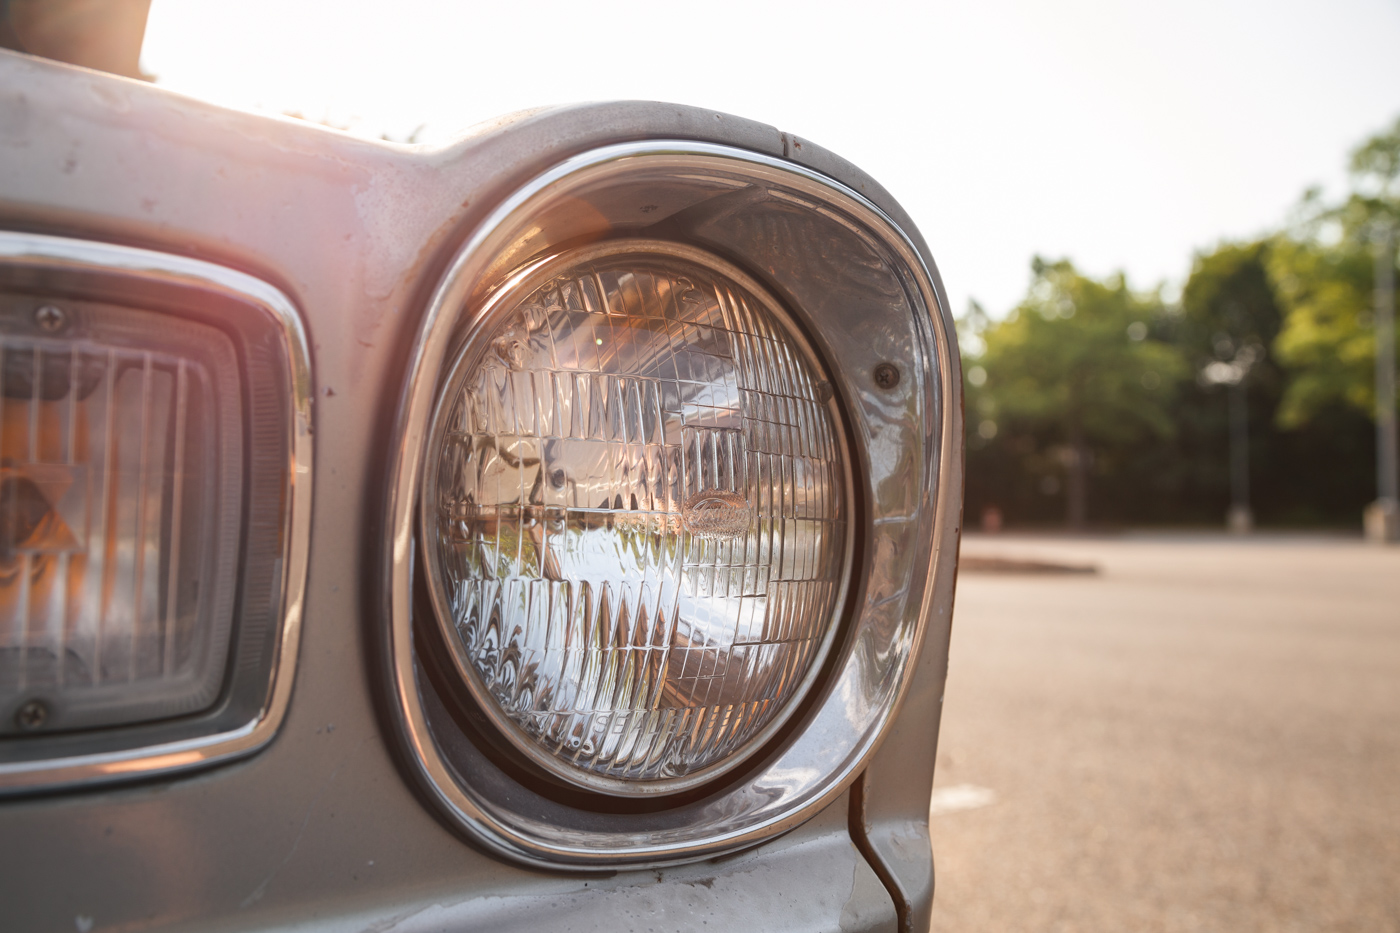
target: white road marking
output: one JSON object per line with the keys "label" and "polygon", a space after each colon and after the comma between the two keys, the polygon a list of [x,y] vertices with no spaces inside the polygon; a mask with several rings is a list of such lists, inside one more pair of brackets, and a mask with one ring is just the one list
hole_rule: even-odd
{"label": "white road marking", "polygon": [[930,806],[930,815],[975,809],[995,803],[996,795],[991,789],[969,784],[934,787],[931,797]]}

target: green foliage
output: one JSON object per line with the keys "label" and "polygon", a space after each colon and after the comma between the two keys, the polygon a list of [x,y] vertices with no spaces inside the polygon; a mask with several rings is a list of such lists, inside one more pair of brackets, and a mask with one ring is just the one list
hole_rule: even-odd
{"label": "green foliage", "polygon": [[1389,129],[1368,139],[1352,153],[1351,166],[1354,190],[1343,203],[1327,207],[1317,195],[1305,199],[1291,230],[1278,238],[1270,268],[1287,311],[1286,323],[1275,344],[1276,355],[1291,371],[1291,379],[1278,411],[1279,424],[1290,429],[1315,422],[1324,411],[1339,404],[1370,415],[1375,410],[1373,300],[1377,240],[1383,226],[1400,232],[1400,119]]}
{"label": "green foliage", "polygon": [[982,336],[986,346],[980,362],[987,374],[985,390],[987,413],[1024,421],[1057,424],[1066,441],[1079,432],[1091,443],[1110,444],[1134,438],[1146,432],[1165,439],[1175,431],[1170,404],[1177,382],[1187,371],[1180,355],[1173,347],[1149,337],[1150,327],[1164,312],[1157,295],[1139,296],[1130,291],[1121,276],[1100,283],[1079,274],[1067,260],[1051,264],[1037,258],[1033,264],[1034,279],[1027,298],[1004,320],[986,328]]}
{"label": "green foliage", "polygon": [[962,324],[981,351],[967,371],[972,458],[1006,473],[1009,459],[1020,464],[1013,471],[1040,477],[1043,494],[1057,496],[1064,473],[1066,517],[1073,527],[1086,521],[1089,475],[1110,476],[1123,466],[1117,453],[1140,439],[1165,439],[1176,431],[1170,407],[1177,385],[1187,371],[1181,355],[1173,347],[1151,336],[1165,314],[1159,296],[1134,294],[1120,275],[1101,283],[1082,275],[1067,261],[1049,263],[1037,258],[1032,265],[1034,278],[1026,299],[1006,319],[992,324],[974,308]]}
{"label": "green foliage", "polygon": [[1400,124],[1399,120],[1351,153],[1352,191],[1341,201],[1328,201],[1318,189],[1307,192],[1281,232],[1249,243],[1223,243],[1196,256],[1178,306],[1166,307],[1159,294],[1133,293],[1119,275],[1100,282],[1082,275],[1068,262],[1035,261],[1029,294],[1003,320],[994,320],[974,303],[958,326],[967,366],[967,511],[974,521],[994,505],[1011,524],[1054,522],[1061,514],[1076,526],[1091,512],[1096,524],[1139,522],[1219,524],[1230,501],[1229,397],[1245,399],[1251,506],[1264,524],[1332,524],[1354,521],[1374,493],[1374,290],[1376,233],[1387,223],[1400,239]]}
{"label": "green foliage", "polygon": [[[1241,355],[1265,359],[1281,328],[1283,316],[1268,267],[1273,245],[1269,240],[1250,243],[1225,243],[1210,252],[1197,255],[1181,297],[1181,315],[1174,340],[1187,356],[1194,370],[1200,372],[1213,361],[1233,361]],[[1258,380],[1258,372],[1250,372],[1251,383]]]}
{"label": "green foliage", "polygon": [[1276,414],[1283,428],[1296,428],[1313,422],[1332,406],[1340,403],[1367,414],[1375,411],[1374,377],[1375,345],[1371,304],[1374,261],[1368,252],[1349,239],[1330,246],[1313,239],[1301,241],[1280,237],[1271,257],[1271,270],[1287,313],[1286,322],[1274,345],[1275,354],[1290,371],[1289,382]]}
{"label": "green foliage", "polygon": [[1183,387],[1173,410],[1179,429],[1172,449],[1139,467],[1155,480],[1157,501],[1171,503],[1168,513],[1180,520],[1218,522],[1230,503],[1228,387],[1210,384],[1207,374],[1227,364],[1243,376],[1246,402],[1251,503],[1257,520],[1266,524],[1313,524],[1356,517],[1370,490],[1371,432],[1366,413],[1344,407],[1336,398],[1315,400],[1308,423],[1278,423],[1287,390],[1296,392],[1301,371],[1290,367],[1278,354],[1279,335],[1285,330],[1287,300],[1275,271],[1290,265],[1297,242],[1278,236],[1247,243],[1225,243],[1197,256],[1181,296],[1181,313],[1170,336],[1190,361],[1199,379]]}
{"label": "green foliage", "polygon": [[1373,187],[1371,194],[1382,200],[1389,200],[1395,183],[1400,179],[1400,118],[1397,118],[1390,128],[1370,138],[1353,151],[1350,162],[1351,174],[1361,187]]}
{"label": "green foliage", "polygon": [[1277,489],[1276,466],[1284,460],[1272,425],[1286,377],[1271,351],[1283,322],[1283,313],[1268,266],[1274,245],[1269,239],[1245,243],[1222,243],[1210,251],[1197,254],[1181,295],[1180,310],[1170,336],[1188,361],[1196,379],[1184,386],[1173,411],[1179,427],[1174,461],[1159,465],[1175,473],[1171,495],[1198,505],[1212,520],[1224,513],[1229,501],[1229,383],[1239,381],[1243,387],[1254,488],[1267,494]]}

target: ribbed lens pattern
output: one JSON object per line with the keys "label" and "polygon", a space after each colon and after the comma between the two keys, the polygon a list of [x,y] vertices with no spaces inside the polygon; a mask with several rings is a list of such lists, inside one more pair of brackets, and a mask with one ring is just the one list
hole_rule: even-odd
{"label": "ribbed lens pattern", "polygon": [[786,707],[823,648],[846,572],[844,469],[823,377],[764,303],[726,276],[683,258],[634,253],[600,257],[568,269],[504,311],[475,363],[459,371],[440,402],[434,509],[429,511],[430,567],[457,638],[485,690],[526,737],[557,759],[599,776],[646,781],[679,777],[720,762],[742,748]]}
{"label": "ribbed lens pattern", "polygon": [[[52,338],[0,333],[0,732],[89,728],[185,714],[207,707],[220,691],[227,648],[227,609],[215,604],[212,559],[232,560],[226,495],[237,495],[239,449],[223,442],[238,427],[237,414],[219,395],[235,395],[233,345],[212,327],[131,315],[151,330],[144,349],[96,337]],[[37,724],[16,718],[15,709],[43,710]],[[94,327],[127,333],[101,317]],[[219,488],[220,471],[232,490]]]}

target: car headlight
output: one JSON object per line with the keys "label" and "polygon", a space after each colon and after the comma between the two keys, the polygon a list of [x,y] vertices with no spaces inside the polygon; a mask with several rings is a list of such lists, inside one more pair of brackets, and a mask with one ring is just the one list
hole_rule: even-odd
{"label": "car headlight", "polygon": [[623,239],[560,253],[530,265],[492,298],[456,354],[433,416],[421,503],[423,547],[437,617],[461,673],[480,706],[528,759],[563,780],[616,795],[674,792],[706,782],[740,764],[780,727],[815,675],[833,640],[850,564],[846,443],[825,369],[778,301],[742,271],[704,251],[667,242]]}
{"label": "car headlight", "polygon": [[931,272],[907,233],[863,195],[797,163],[727,146],[664,140],[620,143],[570,157],[506,194],[461,241],[429,299],[407,367],[388,484],[382,667],[407,769],[446,822],[497,853],[534,865],[608,869],[684,861],[733,851],[794,827],[845,791],[878,745],[907,688],[934,592],[935,547],[958,508],[939,477],[956,470],[958,417],[952,337]]}

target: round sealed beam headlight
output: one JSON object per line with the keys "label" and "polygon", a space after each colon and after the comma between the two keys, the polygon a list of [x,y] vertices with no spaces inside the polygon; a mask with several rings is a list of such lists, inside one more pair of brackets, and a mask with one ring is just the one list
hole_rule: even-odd
{"label": "round sealed beam headlight", "polygon": [[455,352],[432,416],[420,504],[420,529],[428,586],[444,640],[477,706],[526,758],[558,779],[606,794],[657,794],[686,790],[739,766],[780,729],[813,681],[833,641],[851,567],[850,479],[843,428],[826,370],[783,307],[744,272],[700,249],[664,241],[628,239],[563,251],[514,274],[479,310]]}
{"label": "round sealed beam headlight", "polygon": [[530,865],[600,870],[681,863],[737,851],[790,830],[835,801],[870,760],[910,687],[924,633],[950,612],[945,574],[956,538],[961,429],[955,344],[931,268],[907,232],[860,192],[785,158],[694,140],[636,139],[568,155],[513,189],[463,238],[430,295],[404,377],[387,489],[382,660],[389,714],[409,774],[443,822],[499,855]]}

